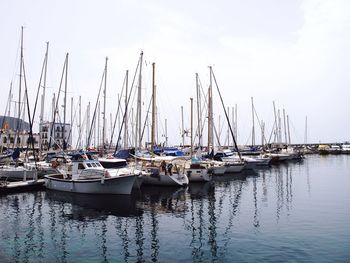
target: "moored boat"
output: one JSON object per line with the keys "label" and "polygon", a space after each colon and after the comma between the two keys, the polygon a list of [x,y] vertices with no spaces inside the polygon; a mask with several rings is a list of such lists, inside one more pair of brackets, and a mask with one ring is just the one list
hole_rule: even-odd
{"label": "moored boat", "polygon": [[62,174],[46,175],[45,178],[45,185],[48,189],[62,191],[79,193],[98,194],[130,194],[136,178],[136,176],[132,174],[116,176],[112,176],[97,160],[90,160],[82,158],[72,161],[71,167],[61,170]]}

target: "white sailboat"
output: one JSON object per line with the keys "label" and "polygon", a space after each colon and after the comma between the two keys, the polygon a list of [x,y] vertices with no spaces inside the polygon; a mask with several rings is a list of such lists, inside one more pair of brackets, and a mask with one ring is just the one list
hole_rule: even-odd
{"label": "white sailboat", "polygon": [[155,122],[156,100],[155,72],[155,63],[152,63],[153,74],[152,75],[152,88],[153,86],[152,95],[152,111],[151,144],[151,151],[152,157],[150,158],[150,162],[144,167],[146,172],[149,173],[143,177],[143,184],[149,185],[170,186],[183,186],[188,185],[189,181],[187,176],[180,170],[178,165],[171,162],[167,162],[163,159],[160,164],[156,165],[154,158],[155,133]]}

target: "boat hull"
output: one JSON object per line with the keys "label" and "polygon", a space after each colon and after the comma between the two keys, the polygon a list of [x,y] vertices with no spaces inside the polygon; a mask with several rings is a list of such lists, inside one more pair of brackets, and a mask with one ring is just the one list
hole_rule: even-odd
{"label": "boat hull", "polygon": [[186,174],[188,178],[189,182],[206,182],[211,180],[211,176],[208,174],[207,169],[201,169],[191,168],[187,168],[189,169],[185,169]]}
{"label": "boat hull", "polygon": [[245,167],[246,164],[244,163],[240,163],[242,164],[233,164],[225,165],[226,168],[225,173],[238,173],[242,171]]}
{"label": "boat hull", "polygon": [[184,174],[175,173],[169,174],[170,173],[165,174],[164,172],[160,172],[159,169],[155,168],[148,168],[148,172],[149,174],[143,176],[143,184],[148,185],[169,186],[184,186],[188,185],[189,181],[188,177]]}
{"label": "boat hull", "polygon": [[96,179],[84,180],[75,179],[77,180],[67,179],[63,179],[62,175],[50,175],[45,177],[45,185],[48,189],[67,192],[83,193],[90,194],[131,194],[132,188],[136,178],[137,177],[133,175],[129,175],[117,177]]}

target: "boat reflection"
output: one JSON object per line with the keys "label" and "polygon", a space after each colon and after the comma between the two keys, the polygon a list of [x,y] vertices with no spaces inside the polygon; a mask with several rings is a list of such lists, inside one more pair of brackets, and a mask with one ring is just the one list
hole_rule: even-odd
{"label": "boat reflection", "polygon": [[187,208],[185,200],[185,195],[187,188],[170,187],[166,187],[148,186],[145,185],[136,193],[134,195],[137,199],[137,207],[142,210],[152,211],[156,211],[158,213],[184,213]]}
{"label": "boat reflection", "polygon": [[133,195],[94,195],[74,193],[53,191],[47,190],[45,194],[45,198],[51,201],[53,201],[72,204],[72,214],[65,214],[72,219],[83,221],[87,219],[100,218],[110,215],[121,217],[125,217],[138,216],[142,214],[142,210],[138,209],[136,205],[136,200]]}

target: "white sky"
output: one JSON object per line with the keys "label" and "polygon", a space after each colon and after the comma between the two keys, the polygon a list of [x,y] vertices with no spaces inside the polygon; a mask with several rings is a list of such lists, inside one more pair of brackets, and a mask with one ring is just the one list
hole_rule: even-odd
{"label": "white sky", "polygon": [[[155,1],[117,0],[113,1],[61,0],[57,1],[39,0],[34,1],[4,0],[0,2],[0,31],[1,37],[0,60],[0,86],[3,102],[0,107],[1,115],[4,114],[10,82],[14,81],[14,99],[17,100],[20,27],[24,25],[24,53],[27,78],[32,102],[38,85],[46,41],[50,42],[48,73],[48,86],[47,109],[53,92],[57,92],[66,51],[69,52],[69,97],[77,98],[81,94],[84,110],[89,100],[94,106],[106,57],[109,57],[108,72],[108,113],[116,110],[116,94],[120,93],[125,70],[129,69],[132,77],[141,49],[148,64],[144,71],[145,104],[148,104],[151,84],[151,62],[156,62],[156,80],[158,92],[158,104],[161,122],[167,117],[170,143],[180,143],[181,105],[185,107],[185,126],[189,129],[189,117],[190,97],[195,97],[195,73],[198,72],[203,85],[207,86],[209,82],[208,66],[212,65],[227,107],[238,105],[239,144],[247,143],[250,137],[251,121],[250,99],[253,95],[259,118],[265,121],[269,132],[274,120],[272,100],[279,109],[285,108],[290,117],[292,142],[304,142],[305,116],[308,115],[308,142],[341,142],[350,139],[349,103],[350,61],[350,0],[295,0],[283,1],[279,0],[185,1]],[[224,115],[216,92],[214,92],[216,106],[215,119],[220,115],[222,121]],[[50,111],[46,110],[46,117],[50,117]],[[255,141],[260,142],[259,135]]]}

